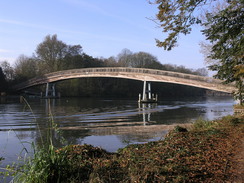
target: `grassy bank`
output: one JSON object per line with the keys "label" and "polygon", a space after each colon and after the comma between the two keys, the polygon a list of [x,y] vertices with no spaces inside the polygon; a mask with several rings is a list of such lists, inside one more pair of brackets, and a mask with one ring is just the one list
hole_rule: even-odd
{"label": "grassy bank", "polygon": [[228,116],[216,121],[211,121],[198,120],[188,129],[183,128],[178,126],[167,135],[164,140],[160,141],[137,145],[130,145],[122,149],[119,149],[117,153],[109,153],[102,149],[88,145],[70,145],[57,150],[51,145],[46,149],[36,152],[32,160],[27,161],[25,165],[19,168],[15,177],[15,182],[87,182],[95,183],[99,182],[221,182],[233,179],[236,174],[235,164],[233,160],[244,133],[244,116]]}

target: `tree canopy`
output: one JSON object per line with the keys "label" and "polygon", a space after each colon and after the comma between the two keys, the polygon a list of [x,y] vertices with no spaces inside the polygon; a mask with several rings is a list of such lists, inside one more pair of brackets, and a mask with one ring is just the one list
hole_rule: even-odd
{"label": "tree canopy", "polygon": [[0,93],[6,91],[7,87],[7,83],[5,77],[5,76],[1,67],[0,68]]}
{"label": "tree canopy", "polygon": [[36,55],[40,62],[40,64],[44,69],[46,73],[57,71],[62,69],[62,61],[65,57],[69,56],[73,56],[80,55],[82,52],[82,47],[79,45],[68,45],[62,41],[57,39],[57,35],[56,34],[54,35],[47,35],[42,43],[40,43],[37,47],[36,51]]}
{"label": "tree canopy", "polygon": [[[226,5],[214,12],[209,11],[209,7],[213,6],[218,0],[156,0],[155,4],[159,4],[157,18],[161,27],[163,28],[163,32],[167,32],[168,36],[163,41],[157,40],[157,45],[164,48],[166,50],[170,50],[177,45],[178,38],[180,34],[190,34],[193,24],[199,24],[204,26],[203,33],[212,45],[208,57],[216,61],[209,66],[210,70],[217,71],[215,77],[226,81],[225,83],[235,82],[238,89],[236,96],[242,103],[243,97],[243,78],[237,77],[236,73],[235,66],[244,64],[244,37],[243,39],[244,31],[244,0],[233,0],[219,1],[220,2],[225,2]],[[200,10],[204,10],[205,22],[200,17]]]}
{"label": "tree canopy", "polygon": [[[37,45],[35,53],[31,57],[23,55],[18,56],[13,68],[10,65],[7,61],[0,63],[3,73],[11,84],[14,84],[25,81],[34,77],[43,75],[44,74],[61,70],[97,67],[124,67],[145,68],[158,69],[185,73],[199,75],[206,75],[206,69],[201,68],[196,70],[185,68],[184,66],[180,66],[169,64],[161,64],[156,57],[149,53],[141,51],[134,53],[128,49],[124,49],[116,56],[112,56],[108,58],[95,58],[83,52],[81,45],[69,45],[58,39],[56,35],[47,35],[41,43]],[[138,94],[141,86],[140,82],[110,78],[84,78],[82,79],[75,79],[63,81],[57,84],[57,90],[61,92],[63,96],[109,96],[114,95],[124,97],[131,97]],[[163,95],[203,95],[204,90],[195,89],[167,84],[167,91],[159,88],[160,93]],[[131,92],[127,92],[129,88]],[[176,86],[178,89],[174,90]],[[157,85],[155,85],[156,89]]]}
{"label": "tree canopy", "polygon": [[205,24],[207,28],[203,32],[206,37],[212,44],[212,49],[209,57],[218,61],[208,67],[212,70],[217,71],[216,77],[220,79],[225,80],[225,83],[235,82],[238,89],[238,91],[235,95],[237,99],[239,99],[241,104],[242,104],[244,92],[243,78],[238,74],[239,69],[237,68],[242,68],[244,64],[244,10],[244,0],[236,1],[233,0],[227,8],[221,11],[215,15],[210,13],[206,15],[208,20]]}
{"label": "tree canopy", "polygon": [[203,30],[203,33],[209,41],[213,44],[212,49],[209,56],[212,60],[213,59],[218,61],[209,68],[218,72],[216,76],[220,79],[225,79],[227,83],[235,81],[234,73],[235,75],[234,69],[235,65],[244,64],[244,17],[243,4],[237,2],[237,1],[232,4],[225,9],[221,11],[216,15],[211,14],[207,14],[207,23],[205,23],[206,27],[210,27]]}
{"label": "tree canopy", "polygon": [[190,33],[192,29],[191,26],[194,24],[199,24],[202,22],[200,18],[199,17],[195,15],[195,13],[198,9],[200,7],[204,6],[207,2],[208,1],[213,1],[211,0],[156,0],[155,3],[159,5],[158,6],[159,11],[157,14],[157,18],[159,26],[163,28],[163,32],[168,33],[168,37],[163,40],[165,41],[156,40],[157,42],[157,46],[162,47],[166,50],[170,50],[177,45],[178,38],[180,34],[184,34],[185,35]]}

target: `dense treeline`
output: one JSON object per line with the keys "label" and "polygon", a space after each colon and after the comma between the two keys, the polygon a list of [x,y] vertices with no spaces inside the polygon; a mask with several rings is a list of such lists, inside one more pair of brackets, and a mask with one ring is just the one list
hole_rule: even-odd
{"label": "dense treeline", "polygon": [[[145,52],[140,52],[134,53],[127,49],[123,49],[116,57],[104,58],[94,58],[84,53],[80,45],[68,45],[62,41],[57,39],[57,35],[48,35],[37,47],[35,53],[30,57],[23,55],[18,57],[13,67],[6,61],[1,62],[0,67],[0,78],[1,86],[0,91],[6,90],[7,83],[10,85],[25,81],[34,77],[43,75],[44,74],[61,70],[96,67],[123,67],[146,68],[166,70],[192,74],[206,76],[208,72],[203,68],[195,70],[185,68],[184,66],[179,66],[168,64],[161,64],[155,56]],[[83,78],[81,79],[75,79],[58,82],[57,85],[58,91],[64,96],[105,96],[128,97],[133,97],[138,96],[138,93],[142,91],[142,82],[124,79],[102,78]],[[195,89],[191,87],[183,87],[178,85],[157,83],[158,84],[153,84],[156,92],[162,95],[202,95],[205,91],[200,89]]]}

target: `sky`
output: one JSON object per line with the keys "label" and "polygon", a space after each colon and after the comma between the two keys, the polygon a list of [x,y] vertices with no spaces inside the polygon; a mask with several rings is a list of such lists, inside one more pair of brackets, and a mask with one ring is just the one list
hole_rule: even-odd
{"label": "sky", "polygon": [[166,36],[154,21],[149,19],[154,19],[158,10],[156,5],[149,4],[147,0],[0,0],[0,62],[5,60],[13,64],[20,55],[32,56],[36,49],[37,45],[43,41],[45,36],[57,34],[58,39],[69,45],[81,45],[85,53],[96,58],[108,58],[112,56],[117,56],[125,47],[135,53],[141,51],[149,53],[157,57],[161,64],[167,64],[182,65],[186,67],[194,69],[205,67],[203,55],[200,52],[200,48],[199,43],[205,39],[200,32],[200,27],[194,27],[192,33],[186,36],[182,35],[179,40],[179,46],[170,51],[166,51],[162,48],[157,47],[155,39],[163,40]]}

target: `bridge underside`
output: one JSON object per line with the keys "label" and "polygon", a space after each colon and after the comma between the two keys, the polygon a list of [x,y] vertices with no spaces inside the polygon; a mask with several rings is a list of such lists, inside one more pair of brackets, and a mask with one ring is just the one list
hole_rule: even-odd
{"label": "bridge underside", "polygon": [[[90,77],[97,78],[102,78],[100,77],[109,78],[114,78],[127,79],[136,80],[144,82],[144,81],[153,82],[158,82],[167,83],[178,84],[182,85],[195,87],[200,88],[207,89],[215,91],[223,92],[228,93],[232,93],[233,91],[231,87],[230,89],[224,85],[217,86],[212,84],[209,84],[204,82],[194,81],[190,81],[186,79],[178,78],[177,79],[175,78],[164,76],[141,76],[137,74],[137,75],[130,76],[121,74],[112,75],[102,74],[95,74],[93,75],[79,76],[75,77],[63,78],[62,80],[72,79],[77,78],[92,78]],[[48,82],[56,82],[61,80],[51,80]]]}
{"label": "bridge underside", "polygon": [[104,77],[116,78],[129,79],[143,81],[158,82],[171,83],[189,86],[228,93],[231,93],[237,89],[231,85],[223,85],[220,80],[205,77],[186,74],[156,70],[149,69],[145,69],[125,68],[92,68],[88,69],[83,69],[69,70],[63,71],[47,74],[42,77],[32,79],[24,83],[22,83],[14,87],[16,90],[20,90],[37,85],[61,81],[64,80],[78,78],[84,78],[95,77],[99,78]]}

